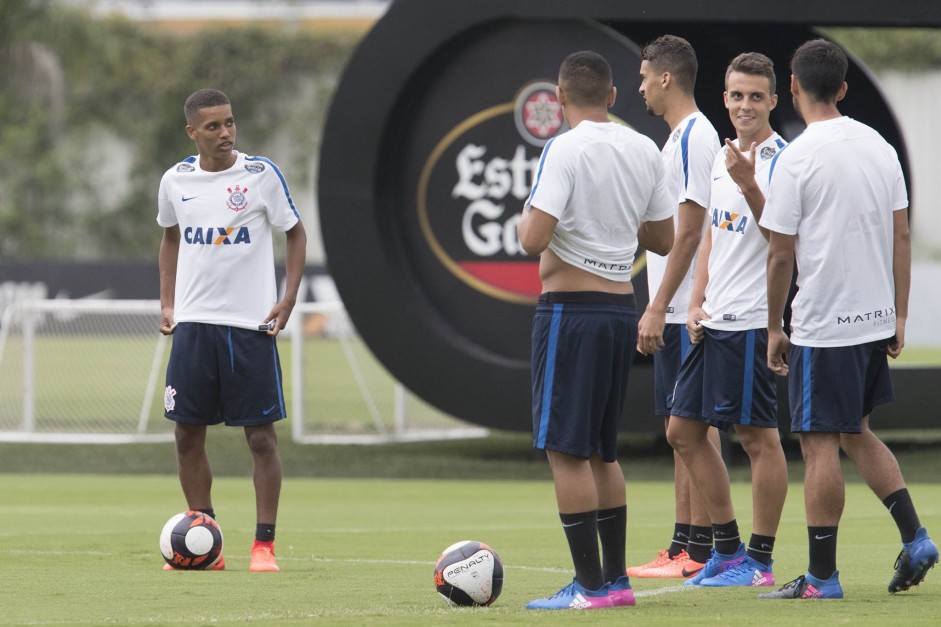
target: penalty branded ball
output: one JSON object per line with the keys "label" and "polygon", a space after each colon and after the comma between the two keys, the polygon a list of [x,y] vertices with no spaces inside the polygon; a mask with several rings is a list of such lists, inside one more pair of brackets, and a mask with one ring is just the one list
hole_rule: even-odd
{"label": "penalty branded ball", "polygon": [[223,546],[223,537],[221,529],[216,521],[208,515],[197,511],[185,511],[171,517],[164,526],[160,535],[159,545],[162,554],[168,564],[176,570],[202,570],[214,565],[221,555]]}
{"label": "penalty branded ball", "polygon": [[489,606],[496,600],[502,591],[503,581],[503,564],[496,552],[489,546],[481,542],[473,541],[461,541],[446,548],[436,562],[434,572],[434,579],[437,592],[451,605],[466,606]]}

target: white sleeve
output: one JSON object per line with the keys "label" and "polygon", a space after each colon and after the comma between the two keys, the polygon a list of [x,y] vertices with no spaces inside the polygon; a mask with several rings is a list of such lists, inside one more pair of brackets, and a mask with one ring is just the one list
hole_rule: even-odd
{"label": "white sleeve", "polygon": [[719,145],[717,136],[712,128],[698,123],[691,130],[689,140],[686,145],[686,151],[684,169],[684,182],[678,202],[692,201],[708,209],[711,190],[711,174],[716,155],[719,150]]}
{"label": "white sleeve", "polygon": [[654,146],[650,157],[654,164],[655,182],[652,194],[645,212],[641,217],[643,221],[648,222],[658,221],[673,217],[676,207],[673,196],[670,192],[666,177],[664,165],[659,153]]}
{"label": "white sleeve", "polygon": [[299,215],[294,205],[286,180],[278,167],[271,161],[264,159],[264,163],[268,166],[263,174],[264,178],[266,207],[269,221],[273,228],[283,232],[291,229],[299,220]]}
{"label": "white sleeve", "polygon": [[157,200],[158,208],[158,212],[156,220],[159,225],[165,228],[171,227],[179,223],[178,222],[173,204],[169,194],[169,185],[167,179],[167,174],[165,174],[160,183]]}
{"label": "white sleeve", "polygon": [[572,166],[570,156],[563,150],[556,146],[556,137],[547,143],[543,150],[534,179],[531,193],[526,202],[524,207],[535,207],[557,219],[561,219],[562,214],[570,200],[574,185],[574,170]]}
{"label": "white sleeve", "polygon": [[799,168],[792,163],[795,160],[786,158],[786,151],[781,151],[774,158],[769,169],[769,181],[765,206],[759,224],[766,229],[787,235],[796,235],[801,219],[801,183],[799,179]]}

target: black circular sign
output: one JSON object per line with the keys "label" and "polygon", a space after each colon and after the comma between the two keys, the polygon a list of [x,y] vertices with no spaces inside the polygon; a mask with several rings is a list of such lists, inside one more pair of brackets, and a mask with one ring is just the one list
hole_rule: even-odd
{"label": "black circular sign", "polygon": [[[329,268],[352,320],[374,354],[408,388],[438,408],[475,423],[502,429],[530,429],[530,325],[539,285],[536,259],[525,256],[514,231],[544,142],[565,129],[554,88],[560,62],[574,50],[592,49],[604,55],[612,66],[618,96],[611,115],[662,143],[669,132],[663,120],[649,116],[637,90],[640,45],[667,31],[688,38],[700,55],[697,102],[723,136],[734,136],[722,100],[725,66],[734,55],[747,50],[762,51],[777,62],[780,99],[771,124],[789,139],[803,128],[790,106],[787,60],[798,44],[817,35],[810,26],[789,24],[649,22],[611,17],[605,22],[575,17],[511,17],[444,20],[427,13],[405,16],[406,10],[434,4],[399,0],[361,45],[340,83],[325,128],[319,185],[321,223]],[[864,70],[851,62],[851,94],[843,111],[880,129],[905,159],[900,133],[883,98]],[[634,415],[653,416],[642,365],[633,376],[627,402],[637,406]],[[641,306],[646,303],[646,277],[638,276],[634,286]]]}

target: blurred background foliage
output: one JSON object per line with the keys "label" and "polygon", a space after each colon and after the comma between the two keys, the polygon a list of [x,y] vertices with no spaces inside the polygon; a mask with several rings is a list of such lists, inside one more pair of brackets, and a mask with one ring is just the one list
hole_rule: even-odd
{"label": "blurred background foliage", "polygon": [[122,18],[98,19],[47,0],[3,0],[0,4],[0,186],[0,259],[154,259],[161,233],[155,222],[155,194],[161,175],[172,164],[195,151],[185,134],[182,104],[190,92],[209,86],[223,90],[232,101],[239,132],[237,147],[250,154],[274,155],[294,190],[312,186],[322,124],[338,75],[362,33],[320,32],[258,26],[211,27],[184,35],[146,28]]}
{"label": "blurred background foliage", "polygon": [[[46,0],[1,0],[0,9],[0,259],[154,259],[161,234],[155,223],[155,195],[161,174],[171,165],[194,151],[183,131],[182,103],[193,90],[209,86],[223,90],[231,98],[239,129],[238,147],[247,153],[271,156],[285,172],[299,206],[313,210],[319,144],[323,122],[337,78],[362,33],[357,31],[300,29],[289,24],[210,27],[179,34],[152,28],[118,17],[102,18]],[[941,67],[941,40],[932,29],[826,29],[826,32],[875,69],[888,68],[911,70]]]}

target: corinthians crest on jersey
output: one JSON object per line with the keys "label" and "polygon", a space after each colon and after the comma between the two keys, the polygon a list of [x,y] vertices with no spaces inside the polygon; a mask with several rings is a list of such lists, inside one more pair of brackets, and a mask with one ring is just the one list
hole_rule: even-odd
{"label": "corinthians crest on jersey", "polygon": [[228,208],[238,213],[248,207],[248,200],[247,196],[248,188],[241,188],[240,185],[235,185],[234,188],[226,188],[229,195],[226,204]]}

